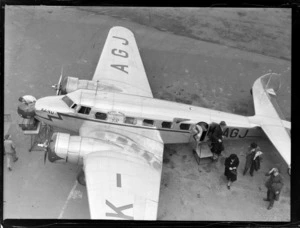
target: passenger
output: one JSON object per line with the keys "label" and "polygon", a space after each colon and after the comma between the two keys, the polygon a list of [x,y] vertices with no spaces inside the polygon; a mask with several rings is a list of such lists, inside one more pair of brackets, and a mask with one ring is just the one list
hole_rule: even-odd
{"label": "passenger", "polygon": [[283,186],[284,185],[283,178],[280,174],[278,169],[276,168],[272,168],[272,169],[264,175],[269,176],[271,177],[266,181],[265,185],[267,188],[267,198],[264,198],[264,201],[270,201],[269,205],[267,209],[269,210],[272,209],[274,202],[274,200],[278,201],[279,200],[279,196]]}
{"label": "passenger", "polygon": [[248,149],[248,150],[246,153],[246,160],[245,167],[243,173],[244,176],[247,172],[250,167],[250,175],[253,176],[253,174],[254,170],[258,171],[260,169],[261,155],[263,154],[261,151],[260,147],[254,142],[252,142]]}
{"label": "passenger", "polygon": [[211,141],[211,145],[210,148],[213,155],[213,161],[217,161],[221,153],[224,149],[223,140],[223,132],[226,125],[227,124],[223,121],[221,121],[220,124],[213,123],[210,128],[211,129],[208,135]]}
{"label": "passenger", "polygon": [[21,102],[28,105],[30,104],[34,104],[36,102],[36,98],[30,95],[25,95],[19,98],[20,103]]}
{"label": "passenger", "polygon": [[193,135],[194,141],[195,139],[196,145],[194,151],[196,152],[198,148],[201,141],[203,140],[202,137],[204,131],[208,131],[207,130],[206,126],[202,123],[200,122],[198,123],[194,126],[193,131],[195,134]]}
{"label": "passenger", "polygon": [[227,184],[227,188],[230,189],[231,183],[237,180],[237,169],[239,165],[239,160],[236,154],[232,154],[227,158],[225,160],[225,170],[224,174],[227,178],[228,182]]}
{"label": "passenger", "polygon": [[12,171],[11,165],[11,161],[12,159],[14,163],[15,162],[19,159],[18,158],[16,155],[15,145],[11,139],[11,135],[7,134],[8,135],[5,135],[4,145],[5,153],[6,157],[7,155],[7,167],[9,171]]}

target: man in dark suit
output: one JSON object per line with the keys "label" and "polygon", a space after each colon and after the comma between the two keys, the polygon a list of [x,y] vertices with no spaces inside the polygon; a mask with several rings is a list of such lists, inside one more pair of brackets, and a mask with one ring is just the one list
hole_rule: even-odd
{"label": "man in dark suit", "polygon": [[210,148],[213,155],[213,161],[217,161],[221,153],[224,149],[223,140],[223,132],[226,125],[225,121],[221,121],[220,124],[212,123],[210,127],[210,131],[208,135],[209,139],[210,137],[211,144]]}

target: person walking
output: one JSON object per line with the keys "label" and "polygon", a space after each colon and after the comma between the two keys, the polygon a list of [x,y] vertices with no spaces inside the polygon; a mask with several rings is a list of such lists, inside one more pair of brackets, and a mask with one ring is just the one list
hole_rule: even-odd
{"label": "person walking", "polygon": [[227,184],[227,188],[230,189],[231,183],[237,180],[237,169],[239,165],[239,160],[236,154],[231,154],[230,156],[225,159],[225,170],[224,174],[227,178],[228,182]]}
{"label": "person walking", "polygon": [[254,170],[258,171],[260,169],[261,155],[263,154],[261,151],[260,147],[254,142],[253,141],[249,147],[248,151],[246,153],[246,160],[245,167],[243,173],[244,176],[250,168],[250,175],[253,176],[253,174]]}
{"label": "person walking", "polygon": [[11,162],[11,161],[15,162],[19,159],[18,158],[16,154],[15,146],[12,140],[11,139],[11,135],[7,134],[6,136],[5,134],[4,144],[5,154],[7,158],[7,167],[9,171],[12,171]]}
{"label": "person walking", "polygon": [[266,181],[265,185],[267,188],[267,198],[264,198],[264,201],[269,201],[269,205],[267,209],[269,210],[273,208],[274,202],[274,200],[278,201],[279,200],[279,196],[283,186],[284,185],[283,178],[280,174],[278,169],[276,168],[272,168],[270,171],[265,174],[265,176],[270,176],[268,180]]}

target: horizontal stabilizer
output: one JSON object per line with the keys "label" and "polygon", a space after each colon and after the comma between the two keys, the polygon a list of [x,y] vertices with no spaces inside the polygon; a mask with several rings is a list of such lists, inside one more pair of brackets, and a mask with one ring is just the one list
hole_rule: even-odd
{"label": "horizontal stabilizer", "polygon": [[291,163],[291,144],[290,135],[291,123],[285,120],[283,115],[277,103],[276,98],[276,93],[280,87],[280,75],[273,73],[269,73],[262,76],[255,81],[253,86],[252,91],[254,102],[255,112],[255,116],[249,118],[251,122],[259,125],[265,133],[281,155],[285,161],[289,166]]}

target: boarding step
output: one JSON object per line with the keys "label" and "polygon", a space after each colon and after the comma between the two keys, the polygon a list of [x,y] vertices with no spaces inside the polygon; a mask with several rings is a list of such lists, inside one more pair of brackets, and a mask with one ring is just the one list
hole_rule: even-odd
{"label": "boarding step", "polygon": [[200,144],[195,151],[194,149],[193,152],[196,160],[199,165],[201,160],[206,160],[213,157],[213,154],[212,154],[210,149],[207,143],[200,143]]}

